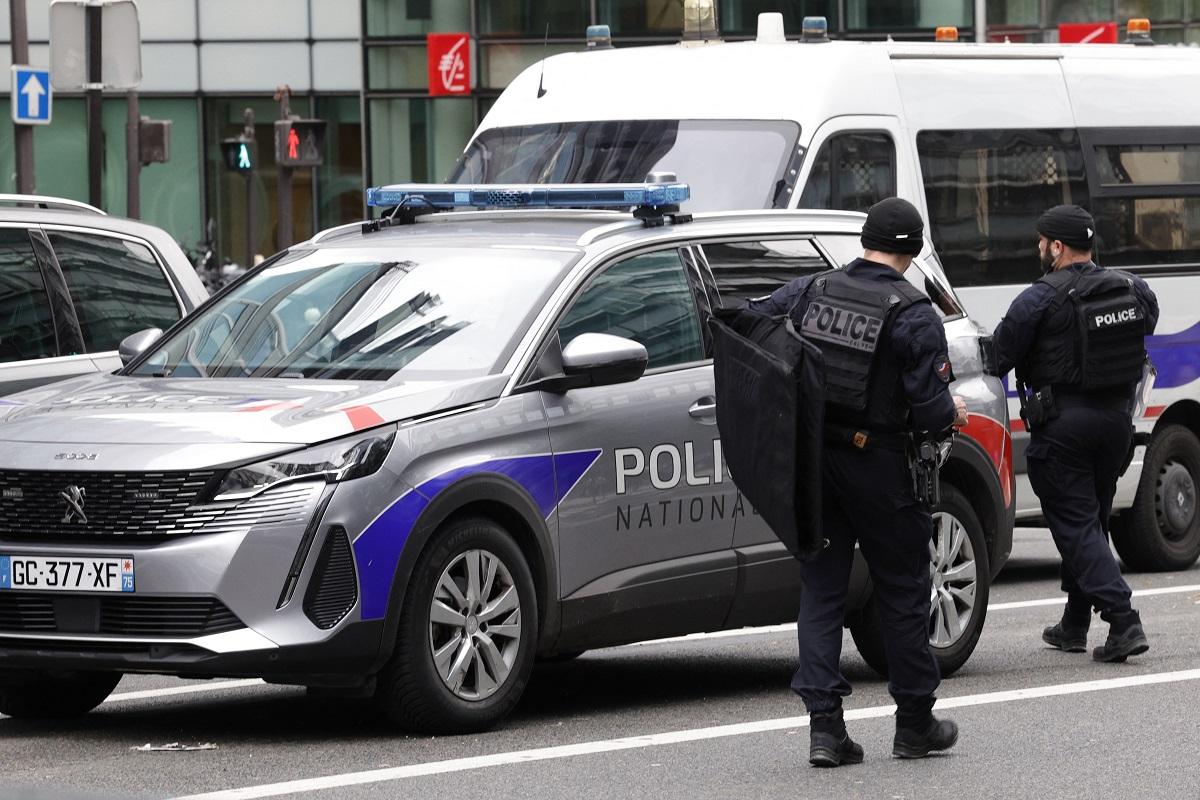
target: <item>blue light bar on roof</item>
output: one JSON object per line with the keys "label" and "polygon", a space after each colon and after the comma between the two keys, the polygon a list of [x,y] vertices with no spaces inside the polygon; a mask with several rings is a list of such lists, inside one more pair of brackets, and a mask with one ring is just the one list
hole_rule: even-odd
{"label": "blue light bar on roof", "polygon": [[502,208],[555,208],[648,206],[653,207],[677,205],[689,199],[691,193],[687,183],[569,184],[468,185],[464,184],[401,184],[368,188],[366,192],[367,205],[374,207],[412,207],[497,209]]}

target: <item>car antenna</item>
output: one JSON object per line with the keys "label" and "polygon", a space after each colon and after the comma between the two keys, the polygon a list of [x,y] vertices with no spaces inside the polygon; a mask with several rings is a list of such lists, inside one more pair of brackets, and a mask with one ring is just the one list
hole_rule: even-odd
{"label": "car antenna", "polygon": [[548,40],[550,24],[547,21],[545,30],[543,56],[539,78],[539,86],[537,90],[537,98],[541,98],[547,93],[543,86],[546,54],[548,50]]}

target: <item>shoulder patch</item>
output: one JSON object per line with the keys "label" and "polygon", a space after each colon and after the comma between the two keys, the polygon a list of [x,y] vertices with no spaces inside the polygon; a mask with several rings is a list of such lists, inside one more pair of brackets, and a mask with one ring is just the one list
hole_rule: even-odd
{"label": "shoulder patch", "polygon": [[933,359],[933,365],[934,371],[938,378],[944,383],[949,383],[954,380],[954,376],[951,363],[946,353],[940,353]]}

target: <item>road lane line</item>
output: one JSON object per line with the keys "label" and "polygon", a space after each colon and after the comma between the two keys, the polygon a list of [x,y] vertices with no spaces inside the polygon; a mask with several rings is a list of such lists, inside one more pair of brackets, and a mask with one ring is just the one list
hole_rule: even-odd
{"label": "road lane line", "polygon": [[182,695],[229,690],[259,685],[266,685],[264,681],[257,679],[242,679],[208,683],[125,692],[111,695],[102,702],[110,703]]}
{"label": "road lane line", "polygon": [[[258,679],[245,679],[136,691],[114,694],[103,702],[108,703],[123,702],[181,695],[199,694],[257,686],[268,685]],[[631,646],[643,646],[782,633],[794,633],[795,622],[776,625],[696,634],[637,642]],[[1065,601],[1060,597],[989,604],[989,612],[1013,610],[1033,607],[1059,605]],[[1200,592],[1200,584],[1138,590],[1133,592],[1134,597],[1155,596],[1191,592]]]}
{"label": "road lane line", "polygon": [[[571,744],[354,772],[189,795],[175,800],[248,800],[392,781],[501,766],[700,741],[804,727],[809,722],[806,715]],[[941,710],[1188,681],[1200,680],[1200,669],[1185,670],[993,692],[940,699],[937,706]],[[893,705],[845,710],[846,720],[890,717],[896,709]]]}
{"label": "road lane line", "polygon": [[[650,640],[634,643],[634,646],[642,646],[769,634],[794,632],[796,627],[794,622],[769,626],[753,627],[730,630],[690,634],[681,636]],[[999,603],[989,603],[988,612],[1013,610],[1043,606],[1062,606],[1065,602],[1065,596]],[[1132,592],[1133,597],[1146,597],[1191,592],[1200,592],[1200,584],[1192,585],[1136,590]]]}

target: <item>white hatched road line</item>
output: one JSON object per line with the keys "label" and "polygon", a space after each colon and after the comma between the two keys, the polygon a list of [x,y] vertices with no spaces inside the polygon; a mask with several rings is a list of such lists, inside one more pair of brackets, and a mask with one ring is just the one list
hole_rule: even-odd
{"label": "white hatched road line", "polygon": [[[586,742],[378,769],[282,782],[190,795],[175,800],[249,800],[466,771],[485,768],[700,741],[804,727],[808,724],[808,716],[795,716],[710,727]],[[1178,671],[984,693],[938,700],[938,709],[961,708],[1033,699],[1189,681],[1200,680],[1200,669]],[[847,720],[887,717],[894,713],[895,705],[848,710],[844,713]]]}
{"label": "white hatched road line", "polygon": [[[265,682],[258,679],[245,679],[126,692],[112,695],[103,702],[112,703],[223,691],[255,686],[266,686]],[[642,646],[792,632],[797,628],[793,622],[777,625],[703,633],[638,642],[632,646]],[[1058,605],[1064,602],[1061,597],[990,604],[989,612],[1044,606]],[[1133,592],[1134,597],[1145,597],[1190,592],[1200,592],[1200,584],[1194,585],[1137,590]]]}

